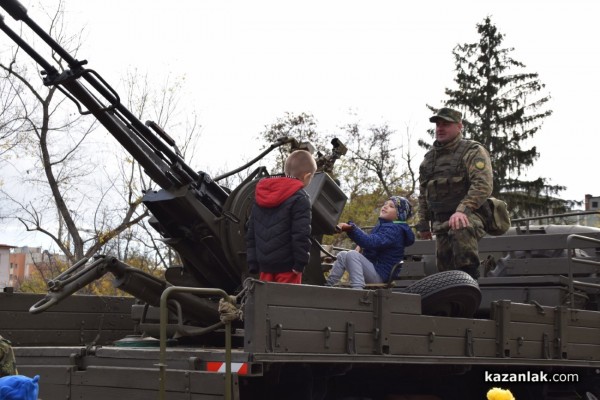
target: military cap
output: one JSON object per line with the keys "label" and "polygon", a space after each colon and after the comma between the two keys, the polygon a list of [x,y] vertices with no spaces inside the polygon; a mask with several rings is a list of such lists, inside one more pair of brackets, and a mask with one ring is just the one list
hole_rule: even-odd
{"label": "military cap", "polygon": [[451,122],[462,123],[462,113],[456,110],[449,108],[444,107],[438,110],[436,114],[430,118],[430,122],[435,122],[439,119],[442,119],[446,121]]}

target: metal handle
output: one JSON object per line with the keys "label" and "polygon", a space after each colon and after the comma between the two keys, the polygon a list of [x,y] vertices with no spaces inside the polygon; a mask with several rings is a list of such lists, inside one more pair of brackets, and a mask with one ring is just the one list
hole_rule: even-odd
{"label": "metal handle", "polygon": [[67,297],[57,298],[54,293],[47,295],[42,299],[30,307],[29,312],[32,314],[37,314],[42,312],[46,310],[59,302],[62,298]]}

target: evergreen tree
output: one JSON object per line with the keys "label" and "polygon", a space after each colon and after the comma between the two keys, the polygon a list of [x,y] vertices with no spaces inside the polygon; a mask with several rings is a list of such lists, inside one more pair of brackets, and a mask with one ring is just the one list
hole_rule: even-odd
{"label": "evergreen tree", "polygon": [[[494,195],[506,201],[514,216],[532,216],[564,212],[574,203],[553,197],[566,187],[558,185],[549,185],[546,178],[524,180],[522,175],[540,156],[535,146],[527,148],[527,141],[540,131],[545,118],[553,113],[546,106],[551,96],[541,93],[546,86],[540,81],[537,73],[523,72],[526,66],[511,57],[512,48],[502,48],[503,36],[488,16],[482,23],[476,25],[480,37],[479,42],[457,45],[453,50],[456,68],[456,89],[445,89],[448,98],[446,106],[463,111],[464,137],[480,142],[489,150],[494,171]],[[437,109],[427,105],[433,112]]]}

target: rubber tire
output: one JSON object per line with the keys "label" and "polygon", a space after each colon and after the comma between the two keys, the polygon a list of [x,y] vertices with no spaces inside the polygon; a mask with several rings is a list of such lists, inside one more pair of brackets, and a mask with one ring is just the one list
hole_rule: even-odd
{"label": "rubber tire", "polygon": [[417,294],[421,295],[422,315],[445,316],[452,317],[471,318],[478,309],[481,302],[482,295],[476,280],[464,271],[456,270],[441,272],[425,277],[401,290],[404,293]]}

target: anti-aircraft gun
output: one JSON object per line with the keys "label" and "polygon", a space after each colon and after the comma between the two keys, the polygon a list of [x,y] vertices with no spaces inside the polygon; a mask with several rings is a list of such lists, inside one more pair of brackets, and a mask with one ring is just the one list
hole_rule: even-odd
{"label": "anti-aircraft gun", "polygon": [[[493,255],[499,261],[476,282],[461,271],[436,272],[434,241],[421,240],[408,248],[397,286],[364,290],[323,287],[318,244],[311,249],[311,263],[304,271],[310,285],[286,285],[247,279],[244,283],[244,325],[233,353],[226,326],[225,344],[202,343],[202,347],[190,346],[183,340],[167,351],[161,323],[161,350],[135,347],[141,343],[106,346],[84,340],[84,320],[62,319],[78,339],[67,343],[26,339],[31,330],[43,331],[47,324],[22,323],[7,333],[24,347],[16,349],[20,373],[41,375],[43,398],[152,398],[158,390],[162,398],[227,399],[337,398],[395,398],[387,395],[420,394],[433,399],[480,399],[491,386],[510,385],[519,399],[596,398],[600,395],[600,330],[599,231],[592,232],[585,238],[545,227],[534,233],[516,231],[512,235],[484,238],[480,244],[480,253]],[[163,280],[148,275],[111,257],[100,256],[91,261],[81,260],[49,283],[48,296],[31,308],[33,312],[43,311],[109,271],[116,277],[116,286],[155,307],[164,292],[171,292],[169,285],[219,289],[229,294],[240,291],[246,273],[244,231],[257,180],[269,174],[264,168],[258,168],[231,192],[217,183],[229,174],[213,177],[193,170],[183,160],[171,137],[153,122],[143,123],[121,104],[118,94],[95,71],[85,68],[86,62],[74,59],[27,16],[25,8],[15,0],[0,0],[0,4],[12,17],[25,23],[69,65],[62,73],[43,58],[0,19],[0,28],[43,68],[45,85],[56,85],[85,114],[93,114],[145,170],[160,189],[146,192],[142,200],[152,214],[151,224],[180,255],[183,266],[168,269]],[[331,155],[316,155],[321,171],[308,188],[312,201],[314,237],[333,232],[346,199],[327,172],[345,151],[343,144],[334,139]],[[207,332],[220,323],[215,300],[178,292],[172,295],[171,310],[182,319],[178,323],[190,336]],[[15,320],[15,311],[0,313],[3,330]],[[284,137],[253,160],[286,143],[304,146]],[[573,257],[572,248],[591,248],[590,257]],[[570,379],[542,383],[531,378],[547,376]],[[552,252],[552,257],[534,258],[533,252]],[[107,313],[104,307],[97,323],[101,326]],[[504,376],[526,380],[505,382]],[[251,162],[228,174],[236,173],[249,166]]]}
{"label": "anti-aircraft gun", "polygon": [[[85,67],[88,61],[75,59],[28,16],[26,8],[15,0],[2,0],[0,4],[15,20],[23,22],[61,58],[66,61],[68,68],[61,72],[44,58],[0,19],[0,27],[10,38],[42,67],[43,83],[47,86],[55,86],[68,98],[74,102],[81,114],[92,114],[140,165],[160,189],[145,191],[142,201],[151,213],[150,225],[160,233],[165,242],[179,253],[182,266],[167,269],[164,281],[129,266],[113,257],[98,256],[89,262],[85,258],[48,283],[49,292],[46,298],[35,304],[30,311],[34,314],[45,310],[110,271],[116,278],[114,285],[153,306],[158,306],[161,293],[171,284],[186,286],[221,289],[228,293],[239,291],[247,271],[245,259],[245,226],[253,201],[254,188],[259,179],[270,175],[264,167],[257,168],[239,186],[232,190],[222,187],[217,181],[248,167],[276,148],[288,144],[294,149],[302,148],[312,150],[311,145],[286,137],[280,138],[257,157],[242,167],[214,179],[205,172],[196,172],[185,162],[173,139],[156,123],[148,121],[144,124],[123,105],[117,92],[95,71]],[[313,216],[312,234],[314,238],[332,232],[347,199],[329,175],[336,160],[346,152],[346,148],[338,139],[334,139],[332,154],[317,154],[318,173],[307,190],[311,197]],[[175,294],[174,299],[178,301],[185,319],[202,327],[219,321],[214,302],[188,294]],[[309,266],[306,276],[310,279],[318,279],[323,274],[311,273]]]}

